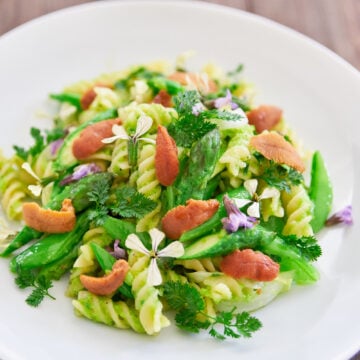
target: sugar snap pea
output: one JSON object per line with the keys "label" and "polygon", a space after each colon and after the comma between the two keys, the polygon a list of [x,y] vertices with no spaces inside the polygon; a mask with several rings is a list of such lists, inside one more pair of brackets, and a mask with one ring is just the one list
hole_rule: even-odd
{"label": "sugar snap pea", "polygon": [[67,233],[55,234],[50,234],[35,243],[13,258],[10,263],[10,268],[14,273],[19,268],[22,270],[29,270],[39,268],[52,263],[68,255],[73,249],[76,246],[80,243],[84,234],[88,229],[90,221],[87,210],[77,217],[75,228],[71,231]]}
{"label": "sugar snap pea", "polygon": [[316,233],[321,230],[325,223],[329,215],[331,208],[333,195],[331,182],[326,167],[324,160],[319,151],[316,151],[313,156],[312,160],[311,177],[311,181],[310,186],[309,195],[314,204],[313,217],[311,224],[314,232]]}
{"label": "sugar snap pea", "polygon": [[[111,184],[113,177],[110,173],[104,172],[106,173],[98,173],[87,176],[74,183],[68,185],[47,204],[46,208],[54,210],[59,210],[64,199],[68,198],[72,199],[72,203],[76,212],[80,212],[87,208],[90,204],[90,201],[88,195],[94,184],[100,181],[105,181]],[[35,239],[39,239],[42,235],[42,233],[25,225],[8,246],[1,254],[1,256],[7,256],[18,249]]]}

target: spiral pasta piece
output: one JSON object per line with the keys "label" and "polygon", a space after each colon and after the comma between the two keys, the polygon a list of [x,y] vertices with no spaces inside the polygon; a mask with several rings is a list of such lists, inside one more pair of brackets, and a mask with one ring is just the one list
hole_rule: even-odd
{"label": "spiral pasta piece", "polygon": [[215,175],[221,172],[222,178],[226,179],[230,186],[234,188],[240,186],[243,180],[249,179],[253,175],[251,171],[249,171],[249,165],[252,155],[249,146],[249,140],[254,134],[253,126],[245,125],[237,130],[231,137],[228,143],[225,151],[219,159],[214,172]]}
{"label": "spiral pasta piece", "polygon": [[132,283],[132,290],[135,300],[135,308],[139,313],[140,322],[147,334],[153,335],[159,332],[163,328],[170,325],[169,320],[162,314],[163,306],[159,298],[159,291],[153,286],[148,285],[147,281],[149,261],[150,261],[148,257],[138,253],[130,252],[128,262],[130,266],[130,270],[129,273],[133,276]]}
{"label": "spiral pasta piece", "polygon": [[175,263],[176,265],[180,265],[184,267],[186,269],[196,271],[203,271],[214,272],[218,271],[221,258],[219,257],[217,258],[206,258],[202,259],[182,260],[176,260]]}
{"label": "spiral pasta piece", "polygon": [[138,220],[136,228],[137,231],[147,231],[158,225],[160,220],[161,204],[160,198],[161,194],[161,186],[156,177],[155,168],[155,146],[152,144],[146,144],[141,148],[138,159],[138,166],[136,182],[136,186],[138,191],[150,199],[156,202],[157,204],[156,208],[144,216],[142,219]]}
{"label": "spiral pasta piece", "polygon": [[112,161],[112,154],[114,146],[113,144],[109,144],[100,149],[96,152],[88,157],[87,157],[85,161],[88,162],[94,163],[100,167],[103,171],[107,170],[110,165]]}
{"label": "spiral pasta piece", "polygon": [[9,159],[3,161],[0,171],[0,192],[2,196],[1,202],[4,210],[6,214],[9,218],[14,220],[18,220],[22,219],[22,205],[27,196],[27,184],[24,183],[21,178],[21,170],[19,164],[19,159],[15,156]]}
{"label": "spiral pasta piece", "polygon": [[80,281],[80,274],[94,274],[99,268],[97,261],[95,260],[95,256],[90,245],[91,242],[97,243],[99,245],[103,247],[108,246],[112,242],[112,238],[107,234],[104,228],[100,227],[94,227],[96,228],[89,229],[84,235],[82,240],[83,244],[79,249],[78,256],[73,265],[70,276],[69,281],[68,287],[66,292],[67,296],[72,297],[76,297],[79,291],[85,289]]}
{"label": "spiral pasta piece", "polygon": [[114,148],[112,154],[111,163],[109,167],[109,171],[110,171],[117,175],[122,179],[126,180],[129,176],[129,171],[130,167],[128,159],[128,140],[118,139],[115,143]]}
{"label": "spiral pasta piece", "polygon": [[282,192],[282,199],[284,206],[286,218],[286,222],[285,226],[283,230],[283,234],[288,235],[293,234],[300,237],[303,236],[313,236],[313,231],[310,223],[312,219],[313,208],[313,204],[309,197],[307,192],[303,185],[299,185],[297,186],[292,186],[290,192]]}
{"label": "spiral pasta piece", "polygon": [[177,118],[177,113],[174,109],[170,108],[166,108],[159,104],[139,104],[133,103],[125,107],[120,108],[118,111],[119,118],[123,121],[123,124],[126,130],[131,132],[135,131],[136,126],[138,118],[143,115],[149,116],[153,120],[153,124],[152,128],[149,132],[154,132],[159,124],[165,126],[169,125],[174,118]]}
{"label": "spiral pasta piece", "polygon": [[144,330],[139,320],[137,312],[122,301],[114,301],[108,297],[95,295],[87,291],[80,291],[77,299],[72,302],[75,309],[75,313],[79,316],[83,316],[91,320],[121,329],[126,329],[130,328],[139,333],[144,333]]}

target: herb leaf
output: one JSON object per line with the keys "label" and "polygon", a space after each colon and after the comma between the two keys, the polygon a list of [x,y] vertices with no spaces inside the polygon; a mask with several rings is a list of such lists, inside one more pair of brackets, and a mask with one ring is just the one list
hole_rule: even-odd
{"label": "herb leaf", "polygon": [[173,97],[173,101],[177,112],[178,112],[179,118],[176,122],[171,123],[168,128],[169,133],[174,139],[177,145],[180,146],[190,148],[194,142],[202,138],[205,134],[214,129],[216,125],[206,120],[205,116],[197,116],[193,114],[193,107],[200,102],[200,96],[198,92],[194,90],[189,91],[184,91]]}
{"label": "herb leaf", "polygon": [[235,313],[235,307],[232,311],[226,312],[221,312],[214,317],[210,316],[202,311],[205,309],[205,302],[199,291],[187,283],[175,282],[165,282],[163,289],[163,295],[171,308],[177,311],[175,318],[176,324],[179,328],[192,332],[197,333],[201,330],[208,330],[210,335],[220,340],[224,340],[227,337],[237,338],[244,337],[251,337],[253,332],[259,330],[262,326],[260,321],[246,312],[239,313]]}
{"label": "herb leaf", "polygon": [[29,296],[25,300],[27,304],[31,306],[36,307],[41,303],[46,296],[51,297],[49,298],[56,299],[49,293],[49,289],[53,286],[51,281],[44,276],[40,276],[36,277],[32,271],[23,271],[18,269],[18,275],[15,279],[15,283],[19,288],[24,289],[30,287],[34,288],[33,289]]}
{"label": "herb leaf", "polygon": [[58,139],[63,137],[65,134],[65,130],[58,128],[56,128],[50,131],[46,131],[46,140],[42,134],[40,129],[33,127],[30,130],[30,134],[34,141],[34,143],[27,151],[25,148],[14,145],[13,148],[18,156],[27,162],[28,156],[35,156],[39,154],[45,147],[47,145],[51,142]]}
{"label": "herb leaf", "polygon": [[110,196],[110,189],[111,185],[109,183],[105,178],[101,178],[98,182],[94,183],[92,190],[87,193],[89,200],[95,204],[94,209],[89,211],[89,219],[94,222],[95,225],[98,226],[102,225],[105,220],[105,218],[108,213],[108,209],[106,203]]}
{"label": "herb leaf", "polygon": [[259,162],[264,162],[263,166],[265,169],[263,173],[260,177],[270,186],[274,187],[281,191],[290,192],[292,185],[300,185],[303,181],[303,175],[296,170],[286,165],[282,165],[266,159],[261,155],[255,155]]}
{"label": "herb leaf", "polygon": [[282,238],[285,242],[287,244],[295,247],[301,252],[302,256],[303,256],[309,260],[307,261],[315,261],[321,256],[322,252],[322,250],[320,246],[317,242],[316,238],[311,236],[307,237],[298,237],[295,235],[290,235],[286,236],[282,236]]}
{"label": "herb leaf", "polygon": [[205,120],[206,119],[217,119],[222,120],[233,121],[240,120],[244,118],[244,116],[238,113],[234,112],[220,110],[216,109],[211,109],[213,110],[206,110],[200,113],[199,117]]}
{"label": "herb leaf", "polygon": [[[250,338],[255,331],[259,330],[262,326],[261,322],[257,318],[252,316],[247,312],[243,312],[235,314],[235,307],[232,311],[226,312],[221,312],[216,316],[215,321],[211,324],[210,335],[218,339],[223,340],[227,337],[238,338],[242,337],[246,338]],[[223,333],[221,334],[218,329],[222,327]]]}
{"label": "herb leaf", "polygon": [[111,207],[111,211],[115,214],[124,217],[129,218],[133,217],[137,218],[141,218],[149,212],[156,208],[156,202],[146,197],[142,194],[138,192],[134,188],[127,186],[117,189],[115,192],[116,201]]}

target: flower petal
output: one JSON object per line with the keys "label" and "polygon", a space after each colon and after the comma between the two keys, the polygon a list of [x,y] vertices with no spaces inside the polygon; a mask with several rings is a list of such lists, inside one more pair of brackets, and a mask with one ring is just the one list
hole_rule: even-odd
{"label": "flower petal", "polygon": [[349,205],[332,215],[326,222],[326,226],[330,226],[342,223],[348,225],[352,225],[353,223],[352,211],[352,207],[353,206]]}
{"label": "flower petal", "polygon": [[192,113],[193,115],[198,116],[201,112],[205,110],[205,109],[204,105],[200,102],[199,102],[194,105],[193,105],[192,109]]}
{"label": "flower petal", "polygon": [[256,179],[249,179],[244,182],[244,186],[245,188],[250,194],[253,197],[256,192],[256,191],[258,184],[258,180]]}
{"label": "flower petal", "polygon": [[232,199],[238,208],[241,208],[253,202],[251,201],[253,200],[244,199],[240,199],[234,198]]}
{"label": "flower petal", "polygon": [[165,234],[156,228],[152,228],[149,232],[152,242],[152,250],[155,252],[157,252],[158,247],[165,237]]}
{"label": "flower petal", "polygon": [[126,259],[127,257],[127,255],[125,249],[121,248],[119,245],[120,242],[119,239],[116,239],[114,243],[113,249],[115,250],[109,253],[117,259]]}
{"label": "flower petal", "polygon": [[130,138],[126,131],[124,127],[120,125],[114,124],[112,127],[112,131],[114,135],[113,137],[106,138],[101,140],[102,142],[103,143],[108,144],[113,142],[117,140],[118,139],[128,140]]}
{"label": "flower petal", "polygon": [[148,269],[147,280],[147,284],[150,286],[156,286],[161,284],[162,282],[162,277],[155,258],[150,259],[150,263]]}
{"label": "flower petal", "polygon": [[33,170],[28,162],[24,162],[21,167],[29,174],[35,179],[40,182],[41,181],[40,179]]}
{"label": "flower petal", "polygon": [[253,204],[249,206],[249,208],[247,210],[247,214],[252,217],[259,218],[260,218],[260,214],[259,203],[257,202],[253,202]]}
{"label": "flower petal", "polygon": [[184,253],[185,252],[183,244],[179,241],[176,241],[172,242],[167,246],[163,249],[161,250],[157,253],[158,257],[171,257],[176,258],[181,257]]}
{"label": "flower petal", "polygon": [[275,188],[267,188],[269,187],[265,188],[263,192],[259,196],[259,200],[267,199],[272,198],[274,198],[280,195],[279,190]]}
{"label": "flower petal", "polygon": [[127,238],[125,242],[125,246],[129,249],[135,250],[145,255],[150,256],[150,252],[143,244],[137,235],[133,234],[130,234]]}
{"label": "flower petal", "polygon": [[40,185],[29,185],[28,188],[31,193],[36,197],[39,197],[41,194],[42,190],[42,186]]}
{"label": "flower petal", "polygon": [[226,96],[224,97],[220,97],[216,99],[215,98],[214,104],[215,108],[219,109],[220,108],[230,105],[231,105],[232,96],[230,91],[228,88],[226,91]]}
{"label": "flower petal", "polygon": [[94,163],[86,163],[88,164],[84,164],[77,166],[72,174],[64,178],[60,183],[61,186],[65,185],[78,180],[89,175],[97,173],[101,171],[100,167]]}
{"label": "flower petal", "polygon": [[138,138],[139,137],[143,135],[149,131],[153,123],[153,121],[151,117],[145,115],[141,115],[138,120],[137,123],[136,131],[134,137]]}
{"label": "flower petal", "polygon": [[156,142],[154,139],[141,137],[136,139],[139,141],[143,141],[147,143],[154,144],[155,146]]}

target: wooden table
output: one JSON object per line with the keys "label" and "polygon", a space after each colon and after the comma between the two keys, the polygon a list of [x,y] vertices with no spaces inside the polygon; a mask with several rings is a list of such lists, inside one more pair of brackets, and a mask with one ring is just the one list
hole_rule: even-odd
{"label": "wooden table", "polygon": [[[293,1],[285,0],[204,0],[207,2],[220,4],[248,11],[269,18],[296,30],[314,39],[337,53],[360,71],[360,0],[297,0]],[[0,0],[0,35],[25,22],[39,16],[62,8],[94,1],[95,0]],[[351,360],[360,359],[360,353]]]}
{"label": "wooden table", "polygon": [[[360,70],[360,0],[296,0],[292,1],[286,0],[204,0],[208,2],[225,5],[255,13],[274,20],[298,31],[316,40],[334,51]],[[0,0],[0,35],[21,24],[31,19],[62,8],[93,1],[93,0]]]}

